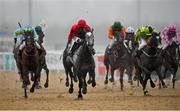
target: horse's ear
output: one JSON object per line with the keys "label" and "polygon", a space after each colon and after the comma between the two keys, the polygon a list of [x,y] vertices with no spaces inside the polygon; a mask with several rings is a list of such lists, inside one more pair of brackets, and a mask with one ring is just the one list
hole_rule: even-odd
{"label": "horse's ear", "polygon": [[94,32],[94,28],[92,28],[91,32],[93,33]]}

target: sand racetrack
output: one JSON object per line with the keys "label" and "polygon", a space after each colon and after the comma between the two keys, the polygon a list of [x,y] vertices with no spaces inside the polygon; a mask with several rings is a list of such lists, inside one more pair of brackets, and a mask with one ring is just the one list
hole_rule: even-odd
{"label": "sand racetrack", "polygon": [[[50,83],[49,88],[45,89],[44,87],[41,89],[37,90],[33,93],[28,93],[28,99],[24,99],[23,94],[23,89],[21,89],[21,84],[19,81],[19,75],[15,72],[0,72],[0,110],[10,109],[14,109],[18,110],[25,109],[36,109],[34,110],[43,109],[71,109],[80,110],[78,109],[87,110],[105,110],[124,109],[122,110],[129,109],[152,109],[161,110],[168,109],[175,110],[180,110],[180,81],[177,81],[176,88],[174,89],[171,88],[172,84],[168,81],[165,81],[169,88],[159,90],[157,86],[153,89],[148,86],[149,92],[152,96],[143,96],[142,88],[136,86],[136,82],[132,88],[125,80],[125,88],[123,92],[120,92],[119,83],[117,80],[114,88],[110,83],[106,89],[103,83],[103,78],[97,80],[97,86],[94,88],[88,85],[88,93],[85,95],[83,100],[76,100],[78,88],[76,82],[74,86],[75,90],[73,94],[68,94],[68,88],[65,87],[65,83],[64,72],[57,74],[51,73],[50,78]],[[45,77],[43,73],[41,85],[43,86]]]}

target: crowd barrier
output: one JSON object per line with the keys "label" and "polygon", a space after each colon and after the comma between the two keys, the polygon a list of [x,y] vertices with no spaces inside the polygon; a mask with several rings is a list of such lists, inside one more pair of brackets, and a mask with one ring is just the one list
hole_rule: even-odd
{"label": "crowd barrier", "polygon": [[[47,65],[50,71],[54,71],[58,72],[62,70],[64,70],[64,68],[62,62],[62,51],[47,51],[46,59]],[[0,70],[3,71],[17,71],[17,69],[13,54],[14,53],[8,52],[1,52],[0,55]],[[102,52],[99,53],[94,56],[96,67],[95,72],[96,70],[96,75],[97,79],[99,77],[105,77],[106,71],[103,61],[104,61],[104,53],[100,53]],[[119,70],[115,71],[115,79],[118,78],[119,78],[119,71],[117,71]]]}

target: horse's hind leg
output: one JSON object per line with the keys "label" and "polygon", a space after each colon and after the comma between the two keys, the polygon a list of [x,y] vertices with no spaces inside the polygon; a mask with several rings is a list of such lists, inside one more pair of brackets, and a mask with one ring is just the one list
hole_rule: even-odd
{"label": "horse's hind leg", "polygon": [[45,62],[45,66],[43,68],[46,72],[46,81],[44,85],[44,86],[46,89],[49,85],[49,70]]}
{"label": "horse's hind leg", "polygon": [[173,82],[173,87],[171,88],[175,88],[176,75],[178,68],[178,64],[177,64],[174,69],[172,75],[173,73],[172,84]]}
{"label": "horse's hind leg", "polygon": [[66,79],[66,81],[65,84],[67,88],[69,86],[69,82],[68,71],[69,70],[65,69]]}
{"label": "horse's hind leg", "polygon": [[108,79],[109,67],[110,66],[106,65],[106,74],[104,84],[108,84]]}

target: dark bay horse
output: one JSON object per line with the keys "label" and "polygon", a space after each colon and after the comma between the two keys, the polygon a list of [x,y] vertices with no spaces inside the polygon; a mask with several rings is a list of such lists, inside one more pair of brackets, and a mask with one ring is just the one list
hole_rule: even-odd
{"label": "dark bay horse", "polygon": [[[46,72],[46,81],[44,85],[44,86],[46,89],[49,85],[49,70],[47,66],[45,58],[45,54],[41,53],[43,54],[40,54],[40,73],[42,70],[43,68]],[[22,70],[21,66],[22,67],[20,62],[21,60],[22,59],[18,59],[18,56],[19,46],[15,47],[14,47],[13,51],[14,55],[14,59],[15,59],[18,71],[19,75],[20,73],[20,77],[22,80],[21,73],[21,68]],[[36,83],[36,87],[38,90],[41,86],[38,84],[40,83],[41,73],[40,74],[40,75],[38,79],[38,82]],[[30,71],[31,75],[31,81],[34,81],[34,76],[35,74],[34,73]],[[43,36],[41,37],[39,37],[39,41],[43,41]],[[28,78],[28,85],[30,85],[30,82]],[[29,79],[29,74],[28,77]]]}
{"label": "dark bay horse", "polygon": [[82,99],[83,98],[82,93],[85,94],[87,93],[87,88],[86,77],[88,72],[91,79],[92,88],[96,86],[95,75],[95,62],[93,56],[94,52],[93,48],[94,44],[94,36],[92,32],[86,32],[85,35],[84,39],[81,39],[81,42],[78,44],[81,44],[78,49],[74,52],[74,55],[73,55],[71,60],[68,60],[71,58],[67,58],[66,61],[67,63],[67,61],[71,63],[70,65],[73,65],[73,73],[78,77],[79,87],[78,95],[78,99]]}
{"label": "dark bay horse", "polygon": [[160,80],[162,85],[164,86],[162,87],[166,87],[166,86],[162,78],[161,73],[162,60],[161,53],[162,51],[158,49],[158,41],[156,36],[154,36],[150,37],[147,41],[147,45],[142,49],[142,55],[141,53],[139,60],[137,57],[135,66],[136,68],[136,73],[138,76],[138,78],[143,88],[144,94],[145,95],[147,95],[148,91],[147,92],[146,87],[148,79],[150,79],[150,82],[152,82],[150,77],[152,72],[155,71],[157,74]]}
{"label": "dark bay horse", "polygon": [[106,68],[106,75],[104,83],[107,84],[108,82],[108,78],[109,68],[111,68],[110,71],[111,74],[111,78],[109,80],[112,82],[114,82],[114,72],[117,68],[121,72],[120,75],[120,79],[121,89],[122,91],[124,86],[123,83],[124,70],[126,69],[128,74],[129,80],[132,86],[132,72],[133,68],[132,55],[126,48],[123,43],[122,36],[120,32],[115,32],[115,37],[116,41],[114,43],[112,47],[112,53],[110,54],[107,53],[108,49],[108,47],[106,48],[104,58],[104,64]]}
{"label": "dark bay horse", "polygon": [[22,72],[21,71],[21,76],[23,80],[24,94],[26,95],[23,97],[27,98],[28,97],[27,94],[27,87],[29,79],[28,77],[29,72],[33,72],[35,74],[34,77],[34,82],[30,90],[30,92],[34,92],[35,88],[35,86],[40,75],[40,54],[37,48],[36,48],[34,40],[32,36],[30,35],[29,34],[25,40],[25,46],[22,50],[22,51],[21,55],[18,56],[17,61],[19,61]]}
{"label": "dark bay horse", "polygon": [[178,68],[178,66],[179,62],[178,64],[179,57],[179,53],[180,55],[179,50],[179,44],[178,44],[174,42],[172,42],[172,44],[167,47],[164,51],[163,57],[163,61],[162,72],[161,72],[164,79],[169,76],[171,76],[166,74],[168,74],[168,70],[172,75],[173,76],[172,80],[172,84],[173,82],[172,88],[175,88],[176,75]]}

